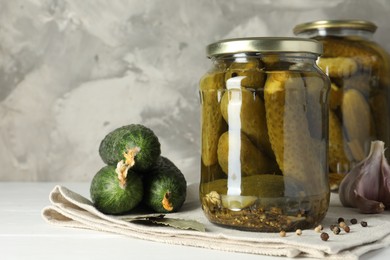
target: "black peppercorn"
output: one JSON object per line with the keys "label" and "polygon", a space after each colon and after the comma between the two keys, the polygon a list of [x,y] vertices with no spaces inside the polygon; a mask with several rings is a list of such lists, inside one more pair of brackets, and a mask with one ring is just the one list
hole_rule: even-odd
{"label": "black peppercorn", "polygon": [[323,241],[327,241],[329,239],[329,235],[325,232],[322,232],[320,236],[320,237]]}
{"label": "black peppercorn", "polygon": [[353,218],[350,220],[351,224],[357,224],[357,219],[355,218]]}
{"label": "black peppercorn", "polygon": [[344,222],[344,218],[340,217],[339,219],[338,217],[338,223],[343,222]]}
{"label": "black peppercorn", "polygon": [[367,222],[365,221],[361,221],[360,223],[362,227],[367,227]]}

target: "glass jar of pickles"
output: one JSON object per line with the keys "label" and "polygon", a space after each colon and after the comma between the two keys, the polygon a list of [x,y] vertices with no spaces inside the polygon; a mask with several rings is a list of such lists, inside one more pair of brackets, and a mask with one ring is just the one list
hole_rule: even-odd
{"label": "glass jar of pickles", "polygon": [[329,78],[316,66],[317,57],[322,53],[322,45],[315,40],[294,38],[242,38],[225,40],[210,44],[207,48],[207,54],[212,62],[212,67],[202,78],[200,82],[201,116],[201,167],[200,198],[203,210],[208,219],[213,223],[238,229],[267,232],[292,231],[299,228],[311,228],[322,220],[328,209],[329,195],[327,155]]}
{"label": "glass jar of pickles", "polygon": [[[310,22],[298,25],[293,29],[296,35],[315,39],[323,43],[324,51],[318,62],[319,67],[330,77],[331,83],[329,98],[329,173],[346,173],[357,163],[364,159],[369,153],[371,141],[382,140],[388,148],[390,144],[390,59],[388,53],[372,40],[373,35],[377,27],[371,22],[359,20],[330,20]],[[389,152],[387,148],[385,157],[389,160]]]}

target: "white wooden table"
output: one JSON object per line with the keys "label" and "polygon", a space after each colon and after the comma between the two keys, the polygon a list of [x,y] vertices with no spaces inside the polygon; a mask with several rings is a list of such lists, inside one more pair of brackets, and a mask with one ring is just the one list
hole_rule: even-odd
{"label": "white wooden table", "polygon": [[[95,260],[120,259],[138,259],[201,260],[209,259],[234,260],[258,259],[272,260],[285,258],[233,253],[207,249],[166,244],[134,239],[119,235],[80,229],[63,228],[47,224],[41,217],[41,209],[49,204],[48,196],[55,184],[63,185],[89,198],[89,183],[26,183],[0,182],[0,260],[25,259],[53,260],[60,259],[91,259]],[[390,259],[390,247],[365,254],[361,259]]]}

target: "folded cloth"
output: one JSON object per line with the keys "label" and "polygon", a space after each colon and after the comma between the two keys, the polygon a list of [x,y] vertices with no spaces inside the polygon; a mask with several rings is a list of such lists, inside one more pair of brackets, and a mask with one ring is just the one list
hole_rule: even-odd
{"label": "folded cloth", "polygon": [[[180,212],[168,214],[170,218],[194,220],[204,224],[207,231],[203,232],[191,230],[177,229],[167,226],[145,225],[133,222],[124,221],[122,217],[103,214],[96,209],[90,200],[62,186],[56,186],[50,194],[51,204],[43,209],[42,216],[49,223],[66,227],[82,228],[115,233],[131,237],[164,243],[175,244],[235,252],[277,256],[322,258],[339,259],[357,259],[366,252],[385,247],[390,245],[390,216],[389,212],[373,215],[367,215],[359,214],[356,209],[342,207],[336,194],[332,194],[330,206],[327,215],[321,224],[330,237],[328,241],[322,241],[319,233],[313,230],[304,230],[300,237],[293,232],[288,232],[284,238],[277,233],[269,233],[242,231],[220,227],[209,222],[202,212],[198,198],[198,185],[188,185],[187,198]],[[349,233],[342,232],[336,236],[329,228],[331,224],[336,224],[339,217],[349,220],[355,218],[360,221],[366,221],[368,226],[364,227],[359,224],[349,224],[351,229]],[[128,215],[135,218],[135,215]]]}

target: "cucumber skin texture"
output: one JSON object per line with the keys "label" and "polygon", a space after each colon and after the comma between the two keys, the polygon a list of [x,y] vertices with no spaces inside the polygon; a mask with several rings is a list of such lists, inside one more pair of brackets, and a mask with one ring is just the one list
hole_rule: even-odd
{"label": "cucumber skin texture", "polygon": [[141,176],[129,169],[127,176],[127,183],[124,189],[120,187],[119,180],[114,166],[105,166],[99,170],[91,181],[90,196],[95,207],[103,213],[116,215],[117,214],[122,214],[128,212],[137,206],[142,201],[143,193],[143,185]]}
{"label": "cucumber skin texture", "polygon": [[128,149],[138,147],[141,149],[135,157],[135,163],[131,170],[138,172],[147,172],[155,165],[161,153],[161,146],[158,138],[151,129],[139,124],[131,124],[118,128],[107,134],[101,142],[99,148],[99,154],[105,164],[116,166],[118,162],[124,159],[123,153]]}
{"label": "cucumber skin texture", "polygon": [[[175,212],[179,210],[185,202],[187,189],[187,183],[184,176],[181,171],[177,168],[175,164],[165,157],[160,156],[158,163],[154,168],[149,174],[143,176],[144,190],[144,195],[143,204],[150,208],[154,211],[160,213],[166,213]],[[166,193],[170,191],[171,195],[169,200],[173,207],[173,210],[169,211],[165,209],[162,205],[162,201]]]}

